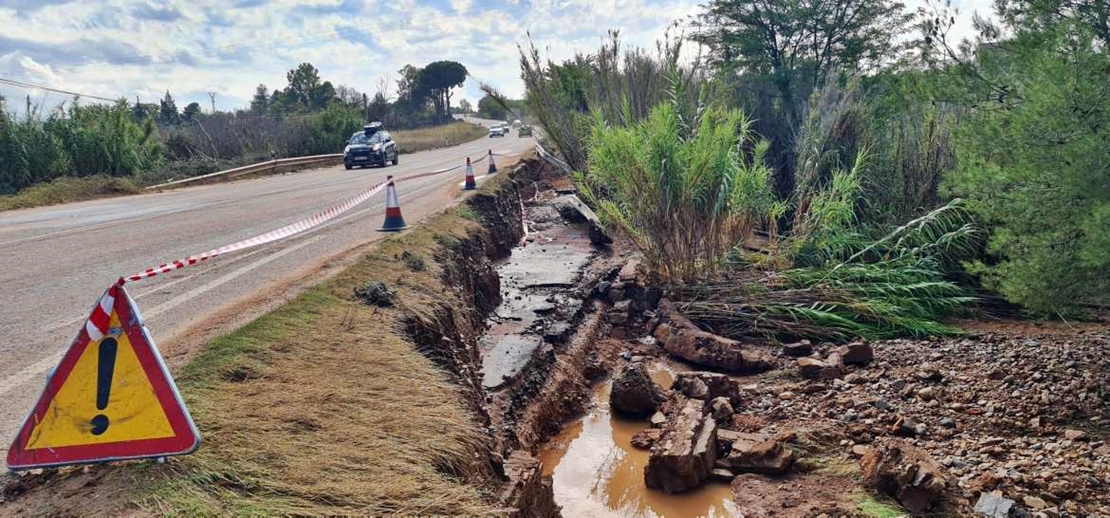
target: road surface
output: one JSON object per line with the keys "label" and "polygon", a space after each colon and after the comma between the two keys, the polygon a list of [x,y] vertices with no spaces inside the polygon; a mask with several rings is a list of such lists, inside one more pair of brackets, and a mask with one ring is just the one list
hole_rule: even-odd
{"label": "road surface", "polygon": [[[492,148],[495,153],[514,154],[532,149],[534,141],[515,137],[482,139],[454,147],[400,156],[399,166],[345,171],[342,165],[303,172],[147,194],[0,213],[0,327],[6,339],[0,342],[0,463],[5,459],[12,438],[42,389],[47,372],[56,365],[101,293],[117,278],[272,230],[300,220],[379,182],[389,175],[400,176],[455,166]],[[205,264],[127,285],[129,292],[136,301],[156,342],[172,364],[188,342],[206,339],[254,317],[299,292],[329,260],[387,235],[376,231],[383,221],[384,192],[325,225],[279,242],[216,258]],[[460,170],[397,185],[405,218],[411,224],[456,202],[464,172]],[[475,163],[475,173],[482,176],[488,166],[485,160]],[[515,162],[515,157],[499,158],[499,163]]]}

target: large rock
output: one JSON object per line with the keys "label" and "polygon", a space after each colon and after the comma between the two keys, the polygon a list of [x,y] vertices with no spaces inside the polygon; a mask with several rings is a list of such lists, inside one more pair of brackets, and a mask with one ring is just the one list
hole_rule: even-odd
{"label": "large rock", "polygon": [[723,397],[718,397],[713,399],[710,403],[711,414],[717,423],[722,426],[731,424],[733,420],[734,409],[727,398]]}
{"label": "large rock", "polygon": [[974,510],[978,515],[989,518],[1009,518],[1015,507],[1016,503],[1015,501],[995,494],[983,492],[974,507]]}
{"label": "large rock", "polygon": [[708,401],[720,397],[726,398],[734,409],[739,409],[742,403],[738,384],[728,376],[723,374],[707,372],[682,372],[676,376],[671,388],[687,397],[701,399]]}
{"label": "large rock", "polygon": [[715,369],[738,373],[755,373],[769,370],[772,360],[766,355],[753,351],[745,350],[740,342],[700,330],[688,320],[679,314],[668,301],[662,300],[659,305],[659,322],[654,331],[655,336],[661,346],[672,355],[693,363]]}
{"label": "large rock", "polygon": [[845,365],[865,365],[870,363],[874,358],[873,350],[870,345],[865,342],[858,341],[850,343],[839,348],[836,351],[840,356]]}
{"label": "large rock", "polygon": [[933,508],[940,500],[947,486],[947,477],[942,467],[930,457],[925,451],[899,440],[892,440],[877,446],[863,456],[860,461],[861,469],[866,484],[879,492],[895,497],[906,509],[915,514],[922,514]]}
{"label": "large rock", "polygon": [[778,441],[756,434],[730,432],[719,437],[731,439],[730,450],[726,458],[719,460],[717,465],[729,469],[735,473],[756,473],[770,475],[777,475],[782,474],[789,470],[794,460],[794,456],[792,452],[781,445]]}
{"label": "large rock", "polygon": [[651,415],[666,398],[665,394],[652,380],[644,364],[637,362],[626,365],[613,383],[610,398],[610,405],[615,411],[635,415]]}
{"label": "large rock", "polygon": [[803,378],[811,379],[815,379],[819,377],[821,373],[827,366],[824,362],[816,358],[808,357],[802,357],[797,360],[798,371]]}
{"label": "large rock", "polygon": [[794,357],[803,357],[812,354],[812,343],[808,340],[803,340],[799,342],[783,345],[783,351],[787,356]]}
{"label": "large rock", "polygon": [[648,463],[644,471],[645,483],[648,488],[659,490],[669,493],[678,493],[688,491],[698,487],[711,475],[717,455],[717,430],[713,417],[705,415],[705,401],[698,399],[686,399],[682,408],[670,416],[661,435],[653,444]]}
{"label": "large rock", "polygon": [[651,448],[661,435],[663,430],[655,428],[648,428],[637,432],[632,436],[630,441],[632,446],[639,449],[650,450]]}
{"label": "large rock", "polygon": [[540,518],[560,516],[560,508],[555,502],[550,479],[543,476],[543,468],[540,461],[522,450],[513,450],[505,462],[504,469],[507,481],[502,491],[501,500],[509,511],[507,517],[533,517]]}

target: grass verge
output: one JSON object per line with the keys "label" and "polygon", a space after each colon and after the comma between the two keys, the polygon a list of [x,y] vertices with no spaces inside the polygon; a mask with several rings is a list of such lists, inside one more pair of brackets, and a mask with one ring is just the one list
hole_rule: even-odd
{"label": "grass verge", "polygon": [[62,177],[49,182],[29,187],[14,195],[0,196],[0,211],[75,202],[98,198],[140,193],[141,188],[138,182],[130,178],[116,178],[100,175],[82,178]]}
{"label": "grass verge", "polygon": [[[201,424],[207,441],[201,450],[166,467],[173,474],[132,497],[132,503],[155,514],[390,514],[413,515],[442,514],[488,515],[494,511],[475,483],[484,478],[483,447],[485,440],[456,385],[401,334],[396,320],[403,310],[416,310],[451,293],[440,283],[441,264],[428,260],[425,270],[415,271],[397,258],[405,252],[431,258],[441,236],[463,238],[476,224],[447,211],[419,230],[386,241],[332,281],[311,290],[263,318],[214,342],[185,368],[179,382],[197,422]],[[397,309],[370,308],[353,298],[354,288],[378,280],[397,292]]]}
{"label": "grass verge", "polygon": [[488,135],[488,130],[480,125],[461,121],[457,121],[450,124],[412,130],[406,130],[390,131],[399,146],[401,153],[413,153],[426,150],[452,146],[471,141]]}
{"label": "grass verge", "polygon": [[[131,510],[166,516],[280,515],[499,515],[489,483],[493,478],[488,461],[488,439],[473,416],[461,388],[409,341],[399,322],[404,315],[429,313],[432,306],[448,304],[465,307],[461,295],[441,281],[446,265],[440,262],[442,243],[457,243],[480,230],[479,224],[449,209],[408,233],[385,240],[342,273],[244,327],[211,343],[177,374],[177,383],[205,439],[197,453],[161,464],[147,461],[108,466],[70,469],[15,502],[14,514],[83,515],[90,498],[98,499],[97,513],[118,514]],[[396,293],[394,307],[370,307],[356,300],[354,289],[377,280]],[[59,488],[87,476],[97,478],[66,498],[57,498]]]}

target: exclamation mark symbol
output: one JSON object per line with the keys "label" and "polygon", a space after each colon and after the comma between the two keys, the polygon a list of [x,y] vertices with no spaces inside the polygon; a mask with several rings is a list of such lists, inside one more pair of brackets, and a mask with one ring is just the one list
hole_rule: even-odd
{"label": "exclamation mark symbol", "polygon": [[[110,396],[117,349],[117,342],[114,338],[106,337],[99,344],[97,388],[97,396],[96,403],[97,409],[102,411],[107,408]],[[101,435],[108,429],[110,422],[108,417],[103,414],[98,414],[91,421],[93,435]]]}

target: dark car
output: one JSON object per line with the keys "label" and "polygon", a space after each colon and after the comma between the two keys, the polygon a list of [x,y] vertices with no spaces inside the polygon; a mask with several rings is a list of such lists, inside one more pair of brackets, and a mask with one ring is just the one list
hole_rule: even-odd
{"label": "dark car", "polygon": [[384,167],[390,163],[397,165],[399,161],[399,151],[389,132],[382,129],[380,122],[365,126],[363,131],[357,132],[351,136],[344,151],[344,167],[349,170],[356,166],[363,167],[371,165],[379,165]]}

